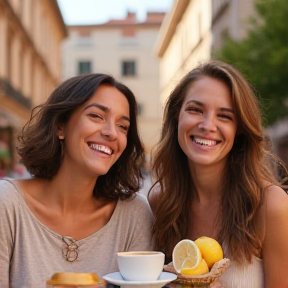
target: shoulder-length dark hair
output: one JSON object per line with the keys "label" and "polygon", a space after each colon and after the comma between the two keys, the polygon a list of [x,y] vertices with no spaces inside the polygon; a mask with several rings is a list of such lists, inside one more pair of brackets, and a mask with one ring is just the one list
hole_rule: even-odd
{"label": "shoulder-length dark hair", "polygon": [[201,77],[206,76],[222,81],[229,88],[233,103],[238,125],[234,144],[228,158],[228,164],[223,175],[222,219],[220,232],[218,238],[220,243],[225,242],[233,258],[237,261],[244,258],[251,260],[251,255],[259,255],[261,248],[261,240],[256,231],[256,214],[263,201],[263,185],[265,181],[279,185],[273,164],[278,160],[270,152],[266,150],[263,135],[260,110],[257,99],[249,84],[237,70],[228,64],[218,61],[209,61],[197,67],[184,76],[180,82],[171,93],[165,106],[162,131],[161,137],[154,155],[153,168],[156,181],[152,189],[159,189],[159,203],[157,203],[153,231],[157,248],[165,252],[167,258],[171,257],[172,251],[176,243],[187,236],[188,228],[194,220],[189,218],[189,212],[193,195],[192,191],[196,191],[189,170],[187,157],[179,146],[177,134],[179,114],[185,97],[191,85]]}
{"label": "shoulder-length dark hair", "polygon": [[18,137],[20,144],[17,148],[18,153],[22,158],[23,163],[31,174],[37,178],[52,179],[57,172],[61,164],[61,147],[57,132],[61,124],[66,124],[74,110],[92,97],[99,86],[103,84],[113,86],[125,95],[129,103],[130,115],[130,126],[127,137],[127,144],[126,148],[115,164],[111,167],[107,174],[98,177],[94,192],[95,197],[100,196],[114,199],[119,197],[123,199],[128,198],[134,193],[139,190],[142,178],[141,169],[144,162],[144,149],[138,133],[137,122],[137,106],[135,97],[131,90],[123,84],[115,80],[112,76],[104,74],[88,74],[74,77],[65,81],[57,87],[45,103],[36,107],[32,110],[31,117],[29,121],[24,127],[20,136]]}

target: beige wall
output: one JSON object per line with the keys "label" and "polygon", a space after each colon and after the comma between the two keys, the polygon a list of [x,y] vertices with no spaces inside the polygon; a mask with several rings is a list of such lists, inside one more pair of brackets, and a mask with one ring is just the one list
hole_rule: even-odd
{"label": "beige wall", "polygon": [[[44,101],[58,83],[60,79],[60,43],[66,35],[66,28],[59,10],[56,0],[1,0],[0,5],[0,103],[2,111],[0,118],[5,122],[4,118],[11,116],[15,121],[10,125],[21,127],[28,119],[32,107]],[[11,121],[6,119],[8,124]]]}
{"label": "beige wall", "polygon": [[174,1],[174,4],[171,10],[166,16],[161,27],[159,36],[154,48],[154,51],[160,59],[160,75],[161,103],[164,104],[171,91],[183,76],[200,62],[210,59],[211,37],[211,5],[210,0],[184,0],[180,1]]}
{"label": "beige wall", "polygon": [[[112,74],[115,78],[128,86],[134,93],[138,102],[142,108],[142,112],[139,117],[140,131],[145,147],[148,154],[158,140],[161,123],[162,109],[159,97],[159,61],[156,56],[151,53],[153,46],[158,35],[159,28],[164,15],[163,13],[160,21],[156,23],[130,23],[115,25],[108,24],[87,26],[73,26],[69,27],[69,37],[63,42],[62,49],[62,75],[64,79],[77,75],[77,66],[79,61],[92,61],[92,72]],[[127,76],[125,77],[121,75],[121,60],[135,60],[137,73],[136,76]],[[129,30],[131,33],[130,37],[124,33]]]}
{"label": "beige wall", "polygon": [[160,78],[161,102],[164,103],[173,88],[183,76],[200,62],[211,59],[212,49],[218,49],[222,44],[222,36],[225,31],[237,39],[239,39],[245,36],[249,27],[248,18],[255,13],[252,0],[185,0],[177,1],[175,0],[172,9],[166,16],[161,27],[159,35],[154,50],[157,55],[160,59]]}
{"label": "beige wall", "polygon": [[18,157],[14,147],[17,146],[17,137],[20,131],[29,118],[32,107],[44,101],[60,81],[60,44],[62,40],[67,34],[66,28],[59,10],[56,0],[0,0],[0,131],[8,131],[12,134],[9,143],[9,149],[12,156],[11,161],[10,174],[14,166],[18,161]]}

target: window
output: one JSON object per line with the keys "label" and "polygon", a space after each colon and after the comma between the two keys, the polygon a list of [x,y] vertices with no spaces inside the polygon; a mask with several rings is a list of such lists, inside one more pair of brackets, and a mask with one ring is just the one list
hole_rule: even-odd
{"label": "window", "polygon": [[134,61],[122,61],[122,76],[135,76],[136,74],[136,62]]}
{"label": "window", "polygon": [[78,63],[78,75],[87,74],[92,73],[92,65],[90,61],[81,61],[79,62]]}

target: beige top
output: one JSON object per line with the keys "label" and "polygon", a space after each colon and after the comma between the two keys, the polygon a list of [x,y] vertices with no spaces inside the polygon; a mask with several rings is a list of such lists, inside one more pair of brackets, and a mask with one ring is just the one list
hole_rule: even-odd
{"label": "beige top", "polygon": [[[108,273],[118,271],[116,253],[120,251],[152,250],[151,235],[151,230],[153,218],[151,210],[146,197],[139,195],[130,200],[122,201],[118,200],[116,207],[110,220],[105,226],[85,239],[76,241],[78,248],[78,258],[73,262],[68,262],[65,258],[63,254],[67,246],[62,240],[62,236],[51,230],[40,222],[31,212],[25,202],[19,189],[14,181],[0,180],[0,288],[42,288],[46,287],[46,280],[50,279],[53,274],[57,272],[79,272],[96,273],[101,277]],[[65,237],[65,241],[70,242],[69,237]]]}

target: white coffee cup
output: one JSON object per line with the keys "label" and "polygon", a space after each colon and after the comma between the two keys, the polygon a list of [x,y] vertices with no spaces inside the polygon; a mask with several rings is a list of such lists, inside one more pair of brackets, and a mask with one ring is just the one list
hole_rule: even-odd
{"label": "white coffee cup", "polygon": [[128,252],[117,252],[117,259],[119,271],[123,278],[128,281],[156,281],[160,275],[163,270],[165,257],[164,253],[155,251],[132,251]]}

